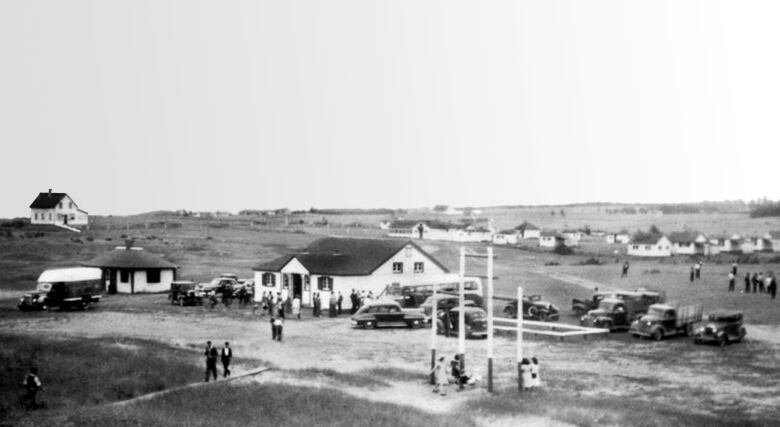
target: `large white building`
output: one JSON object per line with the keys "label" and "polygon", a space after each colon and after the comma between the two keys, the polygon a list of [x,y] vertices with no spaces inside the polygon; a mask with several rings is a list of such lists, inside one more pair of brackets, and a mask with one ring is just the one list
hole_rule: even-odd
{"label": "large white building", "polygon": [[48,192],[39,194],[29,207],[31,208],[30,219],[32,224],[77,225],[88,225],[88,213],[80,209],[70,196],[65,193],[53,193],[50,188]]}
{"label": "large white building", "polygon": [[672,255],[672,244],[668,237],[664,235],[650,235],[638,238],[634,238],[627,246],[627,254],[632,256],[653,257],[667,257]]}
{"label": "large white building", "polygon": [[709,255],[709,240],[704,234],[693,231],[683,231],[681,232],[674,232],[670,233],[668,238],[672,244],[672,253],[676,255]]}
{"label": "large white building", "polygon": [[138,247],[117,247],[113,250],[103,254],[84,265],[102,268],[107,293],[147,293],[166,292],[170,290],[170,283],[176,279],[177,266],[158,256],[152,254]]}
{"label": "large white building", "polygon": [[301,252],[285,255],[254,267],[255,298],[258,302],[265,292],[279,293],[283,297],[300,298],[303,306],[311,306],[314,294],[319,292],[321,300],[325,305],[333,293],[342,293],[344,307],[351,308],[350,295],[352,290],[370,292],[377,296],[390,287],[421,284],[429,284],[453,279],[447,268],[411,240],[381,239],[323,238],[313,242]]}

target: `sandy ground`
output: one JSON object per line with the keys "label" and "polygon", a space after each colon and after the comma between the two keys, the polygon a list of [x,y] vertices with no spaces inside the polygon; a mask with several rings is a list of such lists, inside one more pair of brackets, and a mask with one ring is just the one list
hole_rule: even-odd
{"label": "sandy ground", "polygon": [[[450,410],[487,393],[484,384],[462,392],[450,391],[447,396],[434,395],[425,379],[430,360],[431,329],[387,329],[369,330],[353,329],[346,317],[286,321],[283,343],[271,342],[268,318],[258,315],[223,316],[199,307],[172,307],[156,312],[115,312],[101,307],[85,312],[39,313],[0,320],[0,331],[52,336],[129,337],[156,340],[192,350],[193,360],[200,361],[202,347],[207,339],[217,343],[229,341],[241,363],[236,366],[235,374],[264,366],[273,367],[271,371],[241,381],[283,382],[320,387],[333,387],[326,378],[304,378],[290,370],[310,368],[331,369],[346,373],[381,367],[398,368],[419,374],[419,381],[398,381],[392,378],[379,378],[391,386],[372,388],[337,385],[338,389],[362,398],[397,403],[436,413]],[[583,396],[611,396],[650,400],[691,412],[712,413],[737,406],[756,416],[778,415],[780,380],[780,327],[749,325],[747,342],[722,348],[711,346],[695,346],[688,338],[673,339],[658,343],[617,334],[601,338],[576,338],[563,342],[541,337],[525,336],[524,355],[539,357],[542,365],[542,377],[548,393],[560,389]],[[514,393],[516,342],[512,334],[495,337],[495,388],[502,393]],[[486,377],[487,340],[466,342],[467,371]],[[478,420],[485,425],[559,425],[543,418],[529,417],[504,419],[492,417]],[[437,337],[437,352],[449,359],[458,351],[457,339]],[[193,381],[201,377],[202,372],[193,372]]]}

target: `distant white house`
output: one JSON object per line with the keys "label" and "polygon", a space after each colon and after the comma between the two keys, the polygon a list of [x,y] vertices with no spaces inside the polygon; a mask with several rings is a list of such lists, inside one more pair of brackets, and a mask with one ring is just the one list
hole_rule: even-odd
{"label": "distant white house", "polygon": [[53,193],[50,188],[48,192],[39,194],[29,207],[31,208],[30,219],[32,224],[76,225],[88,225],[88,213],[78,207],[71,197],[65,193]]}
{"label": "distant white house", "polygon": [[616,233],[607,233],[605,239],[607,244],[627,244],[631,241],[631,236],[629,232],[625,230],[622,230]]}
{"label": "distant white house", "polygon": [[664,235],[651,235],[633,239],[627,246],[627,254],[632,256],[647,257],[666,257],[672,255],[672,244],[668,237]]}
{"label": "distant white house", "polygon": [[515,228],[517,230],[521,232],[521,237],[524,239],[539,239],[541,236],[541,229],[533,224],[527,221],[526,221],[521,224]]}
{"label": "distant white house", "polygon": [[88,266],[102,268],[104,276],[107,293],[143,293],[166,292],[170,290],[170,283],[176,279],[177,266],[156,255],[150,253],[138,247],[128,246],[117,247],[84,264]]}
{"label": "distant white house", "polygon": [[574,247],[579,246],[579,242],[583,235],[582,231],[577,230],[573,230],[569,229],[570,230],[565,230],[561,232],[561,236],[565,239],[566,246]]}
{"label": "distant white house", "polygon": [[497,245],[516,245],[521,237],[522,236],[520,230],[504,230],[496,232],[493,236],[493,243]]}
{"label": "distant white house", "polygon": [[561,235],[556,232],[552,231],[544,231],[540,233],[539,244],[540,247],[554,248],[560,245],[566,245],[566,239]]}
{"label": "distant white house", "polygon": [[778,252],[780,251],[780,231],[769,231],[764,237],[769,240],[772,247],[773,251]]}
{"label": "distant white house", "polygon": [[733,234],[731,235],[716,235],[710,236],[709,242],[710,244],[710,253],[714,255],[720,253],[742,253],[744,248],[752,252],[747,246],[743,246],[743,240],[741,236],[737,234]]}
{"label": "distant white house", "polygon": [[774,246],[771,237],[767,234],[768,235],[752,237],[750,239],[755,251],[758,252],[771,252],[774,250]]}
{"label": "distant white house", "polygon": [[704,234],[694,231],[670,232],[669,239],[672,244],[672,253],[676,255],[709,255],[709,240]]}
{"label": "distant white house", "polygon": [[399,220],[393,222],[386,226],[389,237],[400,237],[412,239],[437,240],[444,240],[460,242],[492,242],[493,238],[493,231],[491,228],[474,224],[444,222],[436,220]]}

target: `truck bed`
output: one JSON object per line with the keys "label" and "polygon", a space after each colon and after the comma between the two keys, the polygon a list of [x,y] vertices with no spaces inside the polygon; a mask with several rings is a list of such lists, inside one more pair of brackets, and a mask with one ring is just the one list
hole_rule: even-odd
{"label": "truck bed", "polygon": [[676,319],[676,325],[678,328],[688,324],[701,321],[702,317],[703,309],[702,305],[698,304],[697,305],[679,306],[676,309],[677,316]]}

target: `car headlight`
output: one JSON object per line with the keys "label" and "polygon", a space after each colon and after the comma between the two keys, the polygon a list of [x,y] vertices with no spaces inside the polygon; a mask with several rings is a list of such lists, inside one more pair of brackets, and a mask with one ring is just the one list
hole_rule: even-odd
{"label": "car headlight", "polygon": [[22,296],[20,299],[20,302],[24,302],[25,300],[24,296],[23,298]]}

